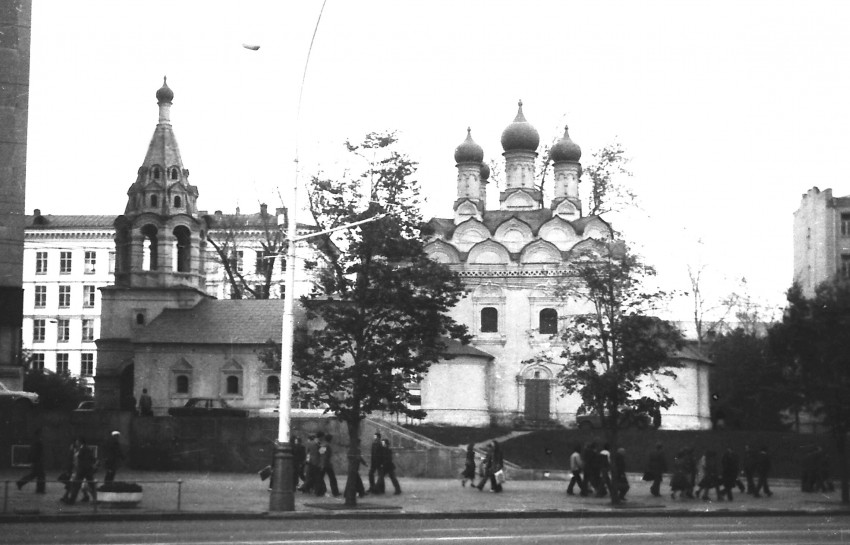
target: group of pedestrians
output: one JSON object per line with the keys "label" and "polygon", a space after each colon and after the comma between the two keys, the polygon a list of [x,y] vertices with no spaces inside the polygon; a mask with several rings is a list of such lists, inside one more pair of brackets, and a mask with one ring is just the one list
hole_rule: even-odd
{"label": "group of pedestrians", "polygon": [[[306,445],[301,444],[300,438],[293,438],[294,485],[299,491],[320,496],[331,495],[337,498],[341,495],[333,464],[332,436],[321,431],[314,434],[310,434]],[[388,440],[382,438],[379,432],[375,434],[371,450],[371,464],[360,458],[360,465],[368,466],[369,490],[366,490],[358,473],[354,485],[354,492],[361,498],[368,494],[385,494],[385,481],[388,477],[397,495],[401,493],[401,488],[395,474],[395,465],[393,459],[393,453]]]}
{"label": "group of pedestrians", "polygon": [[[65,485],[65,491],[60,501],[67,504],[74,504],[82,491],[81,503],[97,499],[95,474],[101,462],[105,469],[104,483],[114,481],[119,465],[125,457],[120,442],[120,432],[116,430],[112,432],[101,448],[101,460],[97,459],[94,451],[83,436],[75,438],[69,447],[64,471],[57,479]],[[36,480],[36,494],[46,494],[46,480],[44,458],[44,445],[40,429],[36,429],[30,447],[30,471],[15,483],[19,491],[30,481]]]}
{"label": "group of pedestrians", "polygon": [[[476,471],[476,452],[474,443],[469,444],[466,451],[465,467],[461,475],[461,483],[464,487],[468,480],[471,486],[481,491],[489,480],[490,486],[490,492],[501,493],[506,479],[503,454],[498,441],[493,441],[485,447],[485,453]],[[476,476],[480,477],[479,483],[475,484]]]}
{"label": "group of pedestrians", "polygon": [[719,457],[715,449],[709,448],[698,458],[692,447],[686,447],[680,450],[673,459],[672,475],[670,481],[672,498],[683,498],[709,500],[709,492],[714,489],[717,501],[733,501],[733,490],[752,495],[753,497],[772,496],[768,480],[771,468],[771,460],[766,446],[754,451],[746,444],[742,461],[732,447],[727,447]]}
{"label": "group of pedestrians", "polygon": [[584,445],[577,444],[574,448],[569,459],[571,478],[566,491],[567,495],[574,495],[577,486],[581,496],[605,497],[611,494],[616,494],[616,500],[624,501],[630,488],[626,474],[626,452],[624,448],[620,448],[612,453],[611,448],[607,443],[600,448],[597,442],[590,442]]}

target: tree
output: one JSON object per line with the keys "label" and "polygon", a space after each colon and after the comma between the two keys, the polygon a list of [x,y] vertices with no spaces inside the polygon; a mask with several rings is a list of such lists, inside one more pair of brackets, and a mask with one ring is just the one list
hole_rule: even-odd
{"label": "tree", "polygon": [[348,475],[345,491],[346,505],[356,505],[355,481],[360,462],[360,427],[362,419],[374,411],[385,411],[417,418],[425,417],[423,411],[409,407],[411,396],[404,384],[418,381],[443,354],[446,336],[468,342],[467,330],[446,314],[464,295],[459,277],[447,267],[430,260],[422,249],[426,235],[418,206],[418,183],[411,179],[417,165],[397,150],[394,133],[371,133],[359,144],[345,143],[350,153],[367,161],[367,167],[358,177],[346,173],[338,179],[316,176],[310,181],[309,206],[320,231],[371,218],[372,222],[350,229],[335,231],[318,246],[327,264],[319,269],[313,292],[301,300],[311,319],[319,319],[323,326],[305,333],[295,342],[294,373],[301,398],[327,406],[327,410],[346,423],[350,437]]}
{"label": "tree", "polygon": [[591,153],[591,160],[583,169],[584,180],[590,182],[590,189],[587,193],[585,215],[600,215],[614,211],[619,211],[637,204],[637,196],[628,185],[623,182],[624,178],[633,176],[628,167],[629,159],[626,155],[623,146],[617,141]]}
{"label": "tree", "polygon": [[81,402],[88,397],[86,386],[79,378],[66,374],[59,374],[39,369],[29,369],[24,376],[23,390],[39,394],[39,407],[44,410],[73,411]]}
{"label": "tree", "polygon": [[[647,290],[642,282],[654,274],[654,269],[644,264],[627,250],[623,242],[599,243],[597,251],[584,254],[569,264],[570,277],[558,286],[557,297],[566,303],[578,303],[586,312],[569,316],[562,337],[566,347],[560,355],[562,364],[558,377],[565,395],[578,394],[581,398],[580,415],[590,410],[600,415],[608,442],[615,451],[617,443],[617,432],[622,415],[629,413],[657,414],[660,410],[672,406],[674,402],[667,389],[657,379],[661,377],[675,377],[674,369],[679,364],[668,357],[682,345],[681,333],[671,323],[649,315],[666,296],[664,292]],[[544,354],[535,361],[548,360],[551,365],[558,363]],[[611,493],[612,502],[618,503],[616,488]]]}
{"label": "tree", "polygon": [[811,411],[814,415],[822,418],[823,422],[831,431],[839,454],[842,489],[842,503],[850,504],[850,487],[846,457],[847,434],[850,429],[850,398],[847,394],[850,389],[850,338],[847,334],[850,329],[850,284],[837,280],[823,282],[816,288],[814,298],[804,297],[800,286],[795,283],[787,292],[787,304],[782,321],[770,328],[768,336],[772,354],[780,363],[789,385],[788,391],[799,404],[800,408]]}
{"label": "tree", "polygon": [[[270,299],[271,285],[275,266],[278,256],[286,252],[287,244],[282,233],[277,224],[277,217],[268,213],[265,205],[261,205],[261,213],[244,215],[238,212],[234,215],[217,215],[209,216],[211,225],[206,238],[215,250],[230,285],[230,299],[250,298],[257,299]],[[260,279],[259,283],[253,283],[245,270],[240,257],[241,248],[249,248],[248,240],[258,240],[261,248],[257,255],[255,270]]]}
{"label": "tree", "polygon": [[780,368],[769,355],[767,337],[739,326],[735,330],[717,335],[710,346],[713,365],[710,371],[710,380],[713,401],[713,419],[717,425],[719,421],[733,428],[757,430],[782,430],[788,427],[782,420],[782,411],[788,407],[785,384]]}

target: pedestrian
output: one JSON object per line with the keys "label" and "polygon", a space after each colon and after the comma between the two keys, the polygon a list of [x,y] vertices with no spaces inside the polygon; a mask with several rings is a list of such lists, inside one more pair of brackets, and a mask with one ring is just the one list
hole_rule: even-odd
{"label": "pedestrian", "polygon": [[588,494],[593,491],[596,495],[601,488],[599,470],[599,457],[597,449],[597,445],[594,441],[587,444],[582,452],[582,457],[584,468],[584,478],[585,490]]}
{"label": "pedestrian", "polygon": [[323,478],[321,476],[319,442],[315,434],[308,435],[308,442],[306,446],[306,466],[305,475],[306,479],[303,485],[298,490],[308,493],[314,493],[320,490],[321,491],[318,495],[323,495],[326,491]]}
{"label": "pedestrian", "polygon": [[614,456],[613,463],[612,478],[614,486],[611,490],[612,497],[616,493],[616,500],[619,502],[626,501],[625,497],[630,488],[627,477],[626,468],[625,448],[619,447]]}
{"label": "pedestrian", "polygon": [[694,488],[697,482],[697,460],[696,460],[693,447],[687,447],[684,454],[684,468],[687,481],[687,485],[684,491],[687,498],[694,499]]}
{"label": "pedestrian", "polygon": [[393,454],[388,439],[382,439],[379,457],[378,480],[375,487],[383,493],[385,489],[385,477],[389,477],[394,487],[394,495],[401,495],[401,489],[395,474],[395,466],[393,460]]}
{"label": "pedestrian", "polygon": [[498,481],[496,473],[503,469],[503,460],[500,449],[497,442],[493,441],[487,448],[484,460],[482,461],[483,471],[483,475],[477,487],[479,491],[483,491],[483,486],[489,481],[491,491],[497,493],[502,492],[502,485]]}
{"label": "pedestrian", "polygon": [[467,480],[474,486],[475,474],[476,467],[475,458],[476,454],[474,448],[475,447],[474,443],[470,443],[467,447],[466,452],[466,456],[464,469],[461,475],[462,479],[461,480],[462,487],[465,487]]}
{"label": "pedestrian", "polygon": [[[721,497],[724,497],[730,501],[733,501],[733,490],[738,483],[739,465],[738,456],[731,447],[728,447],[721,458],[720,464],[721,468],[720,470],[722,487],[721,492]],[[742,484],[739,488],[743,488]]]}
{"label": "pedestrian", "polygon": [[743,466],[743,470],[746,481],[746,493],[751,495],[755,493],[755,483],[754,479],[756,464],[756,453],[752,451],[749,444],[744,445]]}
{"label": "pedestrian", "polygon": [[36,480],[36,488],[35,492],[43,495],[46,491],[46,479],[44,469],[44,448],[41,436],[41,429],[37,428],[34,432],[33,438],[30,445],[29,455],[30,465],[30,471],[15,483],[19,491],[25,484],[34,479]]}
{"label": "pedestrian", "polygon": [[655,450],[650,453],[648,463],[647,471],[649,479],[653,482],[650,487],[650,493],[657,498],[661,495],[660,488],[664,475],[668,470],[666,458],[663,451],[663,446],[660,442],[656,443]]}
{"label": "pedestrian", "polygon": [[671,498],[676,499],[676,494],[685,495],[689,485],[689,481],[687,473],[686,460],[687,452],[683,447],[675,456],[673,462],[673,473],[670,481],[671,493]]}
{"label": "pedestrian", "polygon": [[753,495],[755,497],[759,497],[761,496],[760,492],[763,491],[769,497],[773,495],[770,489],[768,482],[769,473],[771,468],[771,461],[766,446],[762,446],[757,455],[756,454],[755,472],[757,479],[757,483]]}
{"label": "pedestrian", "polygon": [[581,455],[582,448],[580,444],[576,444],[569,460],[570,465],[570,469],[572,476],[566,491],[567,495],[574,495],[574,488],[577,484],[579,488],[581,496],[587,496],[587,491],[582,478],[583,477],[582,473],[584,464]]}
{"label": "pedestrian", "polygon": [[379,465],[377,462],[380,456],[380,451],[382,446],[381,439],[381,432],[375,432],[371,447],[370,460],[371,461],[368,474],[369,486],[369,493],[374,493],[376,485],[376,480],[375,480]]}
{"label": "pedestrian", "polygon": [[612,486],[611,466],[612,458],[609,444],[605,443],[597,455],[597,459],[599,486],[596,495],[598,497],[603,497],[607,495]]}
{"label": "pedestrian", "polygon": [[67,499],[63,497],[63,503],[74,504],[84,481],[88,493],[81,501],[88,501],[90,496],[92,500],[96,501],[97,497],[95,487],[94,474],[96,470],[96,459],[93,452],[86,443],[85,438],[79,437],[75,442],[75,447],[73,453],[73,474],[71,478],[71,489]]}
{"label": "pedestrian", "polygon": [[120,443],[120,432],[116,430],[111,432],[111,434],[104,446],[104,464],[105,470],[104,482],[113,482],[120,462],[125,458]]}
{"label": "pedestrian", "polygon": [[144,387],[138,403],[139,410],[139,414],[145,417],[149,416],[153,416],[152,403],[152,399],[148,392],[149,391]]}
{"label": "pedestrian", "polygon": [[320,465],[322,473],[322,481],[324,484],[324,477],[327,476],[330,489],[333,496],[336,497],[340,496],[338,484],[333,466],[331,441],[332,443],[332,437],[330,434],[326,434],[323,438],[319,449],[320,457]]}
{"label": "pedestrian", "polygon": [[712,449],[708,449],[700,459],[698,463],[698,487],[696,492],[696,496],[704,500],[709,500],[709,493],[710,489],[715,488],[717,499],[721,501],[720,482],[718,467],[718,462],[716,452]]}
{"label": "pedestrian", "polygon": [[305,471],[306,455],[306,449],[299,436],[294,436],[292,440],[293,460],[293,467],[294,471],[293,480],[293,486],[297,488],[299,485],[299,479],[302,484],[306,481]]}

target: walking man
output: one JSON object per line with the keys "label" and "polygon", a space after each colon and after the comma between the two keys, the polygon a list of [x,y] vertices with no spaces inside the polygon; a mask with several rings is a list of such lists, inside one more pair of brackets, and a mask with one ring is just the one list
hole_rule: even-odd
{"label": "walking man", "polygon": [[768,478],[771,467],[771,461],[766,446],[762,446],[756,457],[755,471],[757,478],[757,483],[753,495],[755,497],[760,497],[760,492],[763,490],[765,494],[769,497],[773,495],[769,487]]}
{"label": "walking man", "polygon": [[376,485],[375,477],[379,466],[378,462],[380,458],[380,451],[382,447],[381,442],[381,432],[376,432],[371,446],[370,463],[368,475],[369,485],[368,493],[374,493]]}
{"label": "walking man", "polygon": [[662,443],[657,443],[654,451],[649,454],[648,471],[651,475],[652,483],[650,487],[650,491],[653,496],[658,497],[661,495],[660,488],[663,478],[664,473],[668,471],[666,459],[664,453]]}
{"label": "walking man", "polygon": [[324,477],[328,476],[328,482],[331,492],[334,497],[338,497],[340,494],[338,487],[338,483],[335,474],[332,462],[332,449],[331,445],[332,437],[329,433],[324,437],[319,450],[320,454],[320,463],[322,474],[322,479],[324,482]]}
{"label": "walking man", "polygon": [[[84,437],[79,437],[74,444],[73,459],[73,471],[70,494],[67,498],[63,497],[61,502],[69,504],[74,504],[84,481],[89,494],[95,502],[97,498],[94,481],[94,475],[96,468],[96,460],[94,455],[87,445]],[[88,501],[88,496],[84,496],[83,501]]]}
{"label": "walking man", "polygon": [[570,468],[572,475],[572,477],[567,488],[567,495],[574,495],[574,489],[575,485],[578,485],[581,496],[586,496],[587,494],[586,488],[582,478],[583,463],[581,455],[581,445],[576,445],[573,452],[570,457]]}
{"label": "walking man", "polygon": [[44,452],[43,443],[41,437],[41,428],[35,430],[33,439],[30,445],[30,472],[17,481],[16,485],[19,491],[27,483],[36,478],[36,493],[41,494],[45,494],[46,485],[46,481],[44,469]]}
{"label": "walking man", "polygon": [[113,482],[115,477],[119,463],[125,458],[120,443],[120,432],[116,430],[111,433],[104,448],[104,461],[105,473],[104,482]]}

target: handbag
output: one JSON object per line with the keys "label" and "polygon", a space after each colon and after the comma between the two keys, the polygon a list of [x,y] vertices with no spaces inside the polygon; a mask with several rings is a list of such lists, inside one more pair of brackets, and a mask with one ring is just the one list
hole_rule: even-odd
{"label": "handbag", "polygon": [[264,481],[270,477],[272,473],[272,469],[271,466],[267,466],[263,468],[258,472],[258,473],[261,480]]}
{"label": "handbag", "polygon": [[500,468],[494,475],[497,483],[499,484],[503,484],[506,480],[506,475],[504,470]]}

